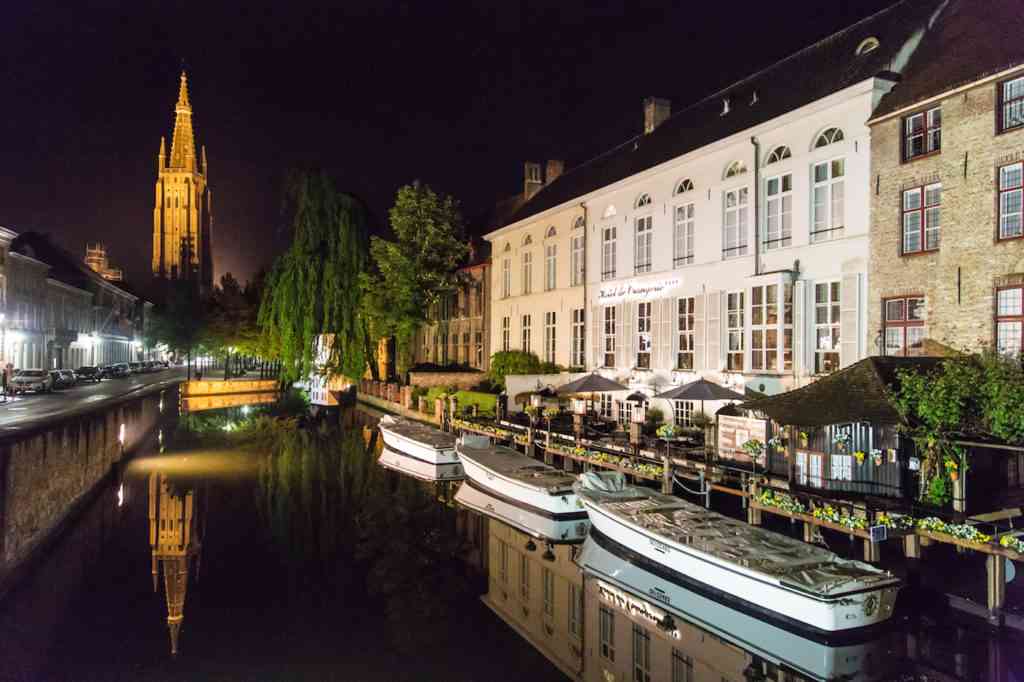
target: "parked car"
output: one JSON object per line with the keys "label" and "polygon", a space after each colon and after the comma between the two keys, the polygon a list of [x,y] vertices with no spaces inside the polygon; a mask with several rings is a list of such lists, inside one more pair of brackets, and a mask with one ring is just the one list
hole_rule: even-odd
{"label": "parked car", "polygon": [[131,375],[130,367],[128,363],[117,363],[112,365],[108,366],[110,376],[114,378],[120,378],[127,377]]}
{"label": "parked car", "polygon": [[104,376],[102,368],[91,366],[83,366],[74,371],[79,380],[83,382],[88,381],[99,383]]}
{"label": "parked car", "polygon": [[132,363],[127,363],[131,374],[137,374],[143,371],[142,367],[142,363],[136,362],[130,362]]}
{"label": "parked car", "polygon": [[69,388],[74,386],[76,383],[76,379],[74,373],[69,370],[51,370],[50,374],[53,380],[53,387],[59,389]]}
{"label": "parked car", "polygon": [[12,393],[23,393],[28,391],[41,392],[50,392],[53,388],[53,378],[48,371],[41,369],[24,369],[17,372],[10,382],[10,389]]}

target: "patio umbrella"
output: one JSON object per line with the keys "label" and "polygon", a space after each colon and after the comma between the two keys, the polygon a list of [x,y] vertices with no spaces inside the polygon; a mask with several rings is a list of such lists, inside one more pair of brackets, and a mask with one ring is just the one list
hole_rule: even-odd
{"label": "patio umbrella", "polygon": [[550,387],[545,387],[539,390],[521,392],[515,396],[513,400],[517,404],[528,404],[532,396],[538,395],[545,399],[552,399],[557,397],[556,392]]}
{"label": "patio umbrella", "polygon": [[653,397],[660,399],[676,400],[701,401],[701,413],[704,413],[704,400],[716,401],[727,400],[745,400],[745,396],[732,390],[701,378],[690,383],[672,388]]}
{"label": "patio umbrella", "polygon": [[627,390],[628,387],[622,385],[617,382],[607,379],[595,373],[592,373],[588,375],[558,387],[557,394],[562,395],[587,394]]}

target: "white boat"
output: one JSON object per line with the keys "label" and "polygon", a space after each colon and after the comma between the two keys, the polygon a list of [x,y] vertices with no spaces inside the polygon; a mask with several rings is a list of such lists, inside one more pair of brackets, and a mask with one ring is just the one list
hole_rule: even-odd
{"label": "white boat", "polygon": [[894,575],[864,563],[843,559],[829,551],[777,533],[758,528],[672,496],[625,484],[621,473],[583,473],[575,488],[595,530],[668,570],[690,585],[716,590],[722,597],[743,606],[761,609],[780,620],[801,626],[812,632],[831,633],[870,626],[887,620],[892,614],[900,583]]}
{"label": "white boat", "polygon": [[689,590],[663,566],[655,563],[615,542],[598,531],[592,530],[575,560],[589,578],[596,579],[599,598],[624,607],[634,614],[642,614],[664,630],[677,633],[680,625],[673,618],[687,622],[786,670],[798,672],[801,679],[840,680],[882,679],[879,668],[887,661],[886,637],[833,638],[815,638],[765,619],[763,614],[733,608],[703,591]]}
{"label": "white boat", "polygon": [[381,466],[424,481],[433,482],[456,481],[465,480],[465,475],[461,464],[457,462],[440,464],[432,464],[397,451],[385,446],[382,450],[378,461]]}
{"label": "white boat", "polygon": [[381,418],[378,425],[385,443],[390,449],[431,464],[447,464],[459,461],[455,451],[455,436],[425,424],[404,418],[389,415]]}
{"label": "white boat", "polygon": [[573,521],[586,519],[586,513],[573,489],[575,476],[528,457],[508,447],[492,444],[486,436],[464,434],[457,442],[456,449],[466,475],[469,480],[492,495],[510,504],[542,516],[559,521]]}
{"label": "white boat", "polygon": [[459,488],[455,496],[456,503],[462,506],[507,524],[536,539],[554,544],[571,544],[583,542],[586,537],[589,525],[585,512],[578,512],[579,518],[557,519],[518,505],[504,498],[497,496],[470,480],[466,480]]}

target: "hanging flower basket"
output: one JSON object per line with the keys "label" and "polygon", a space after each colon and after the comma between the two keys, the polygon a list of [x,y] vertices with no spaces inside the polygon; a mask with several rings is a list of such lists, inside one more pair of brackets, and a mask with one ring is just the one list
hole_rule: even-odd
{"label": "hanging flower basket", "polygon": [[881,466],[883,462],[883,454],[881,450],[876,448],[871,450],[871,454],[873,462],[875,466]]}
{"label": "hanging flower basket", "polygon": [[866,454],[862,451],[858,450],[853,453],[853,455],[856,460],[858,464],[863,464],[866,457]]}
{"label": "hanging flower basket", "polygon": [[807,432],[802,431],[799,433],[801,446],[802,447],[807,449],[809,440]]}

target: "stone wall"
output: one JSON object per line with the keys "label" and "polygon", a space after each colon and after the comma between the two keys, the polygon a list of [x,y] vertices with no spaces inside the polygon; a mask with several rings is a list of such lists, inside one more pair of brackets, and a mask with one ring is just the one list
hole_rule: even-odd
{"label": "stone wall", "polygon": [[[882,330],[882,299],[905,295],[924,295],[926,310],[926,337],[947,346],[975,350],[995,344],[995,288],[1019,281],[1024,271],[1024,239],[998,240],[997,181],[998,167],[1024,158],[1024,129],[995,134],[996,83],[987,83],[942,99],[941,152],[907,162],[901,162],[901,116],[872,124],[871,145],[872,167],[872,218],[869,273],[869,343],[872,353],[880,352],[875,340]],[[937,251],[901,256],[901,191],[936,182],[942,182],[940,247]]]}
{"label": "stone wall", "polygon": [[459,389],[470,390],[482,381],[486,375],[481,372],[410,372],[409,381],[412,386],[429,388],[441,386],[454,386]]}
{"label": "stone wall", "polygon": [[54,533],[125,455],[142,442],[157,424],[161,414],[163,401],[177,401],[177,389],[157,389],[114,405],[105,405],[91,412],[70,417],[0,440],[0,591],[11,573],[32,554],[33,550]]}
{"label": "stone wall", "polygon": [[183,383],[183,396],[201,396],[254,392],[272,392],[278,390],[279,384],[276,379],[258,380],[237,380],[233,379],[228,381],[216,380],[191,380]]}

